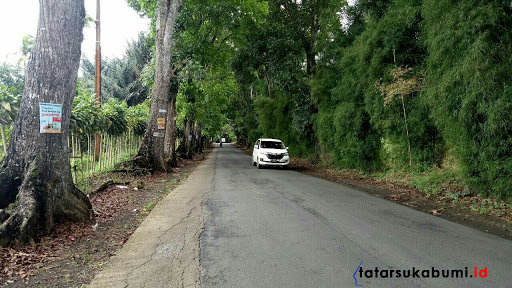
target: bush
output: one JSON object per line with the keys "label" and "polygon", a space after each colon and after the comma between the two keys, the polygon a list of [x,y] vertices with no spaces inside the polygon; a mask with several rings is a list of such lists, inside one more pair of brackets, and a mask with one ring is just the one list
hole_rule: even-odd
{"label": "bush", "polygon": [[509,1],[482,1],[424,0],[423,13],[428,51],[427,66],[428,70],[426,95],[433,110],[433,116],[448,143],[460,160],[466,181],[470,186],[486,195],[493,194],[499,197],[511,197],[512,175],[512,138],[512,75],[509,70],[512,65],[512,13]]}
{"label": "bush", "polygon": [[302,134],[295,131],[293,125],[293,120],[291,114],[291,100],[283,96],[277,96],[274,100],[266,97],[259,97],[254,102],[255,110],[258,116],[259,124],[257,131],[251,133],[250,135],[259,137],[251,139],[252,143],[260,137],[271,138],[277,138],[283,141],[290,149],[291,155],[297,157],[310,157],[314,152],[310,140]]}

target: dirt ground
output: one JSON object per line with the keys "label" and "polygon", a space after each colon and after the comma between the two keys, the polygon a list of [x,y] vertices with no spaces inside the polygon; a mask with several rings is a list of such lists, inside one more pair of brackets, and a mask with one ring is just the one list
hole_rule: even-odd
{"label": "dirt ground", "polygon": [[[312,164],[308,160],[291,158],[290,169],[338,183],[353,187],[378,197],[386,199],[412,208],[416,210],[431,214],[463,225],[508,239],[512,239],[512,206],[508,203],[487,198],[483,198],[476,195],[466,195],[456,192],[462,192],[464,186],[451,183],[442,183],[438,194],[427,194],[409,185],[399,176],[394,179],[385,179],[364,175],[356,171],[339,170]],[[237,147],[247,154],[252,156],[252,150],[244,147]],[[488,207],[483,210],[474,211],[475,207]],[[407,175],[400,175],[406,178]]]}
{"label": "dirt ground", "polygon": [[93,178],[93,186],[99,186],[107,180],[112,179],[119,183],[130,181],[131,185],[115,184],[110,186],[105,190],[89,197],[93,206],[95,224],[58,223],[52,233],[41,238],[37,245],[14,248],[0,248],[0,287],[83,287],[91,281],[95,275],[123,245],[158,201],[169,193],[194,170],[200,162],[204,159],[204,155],[198,155],[194,159],[181,161],[173,173],[167,174],[162,173],[143,176],[136,176],[123,173],[110,173]]}

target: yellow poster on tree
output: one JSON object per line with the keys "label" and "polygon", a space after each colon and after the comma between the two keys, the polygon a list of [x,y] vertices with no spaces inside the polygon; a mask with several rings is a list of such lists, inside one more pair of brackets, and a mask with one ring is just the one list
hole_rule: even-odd
{"label": "yellow poster on tree", "polygon": [[164,130],[165,128],[165,118],[157,118],[157,122],[158,130]]}

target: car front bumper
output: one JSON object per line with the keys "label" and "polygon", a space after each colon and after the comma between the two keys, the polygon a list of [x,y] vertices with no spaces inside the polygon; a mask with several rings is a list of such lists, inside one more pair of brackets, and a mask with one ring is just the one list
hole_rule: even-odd
{"label": "car front bumper", "polygon": [[260,156],[259,161],[259,165],[264,166],[288,166],[289,164],[289,156],[285,156],[281,159],[274,161],[270,159],[265,158]]}

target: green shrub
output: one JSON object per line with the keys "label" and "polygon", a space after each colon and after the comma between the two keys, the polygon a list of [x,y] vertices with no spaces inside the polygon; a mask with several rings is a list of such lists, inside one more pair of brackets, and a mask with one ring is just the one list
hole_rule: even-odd
{"label": "green shrub", "polygon": [[512,74],[510,70],[512,63],[512,13],[509,1],[482,1],[424,0],[422,14],[425,20],[424,26],[428,51],[427,64],[428,73],[426,79],[427,85],[426,94],[433,113],[433,118],[450,146],[460,160],[466,181],[470,186],[486,195],[492,194],[499,197],[511,197],[512,175],[512,137]]}

